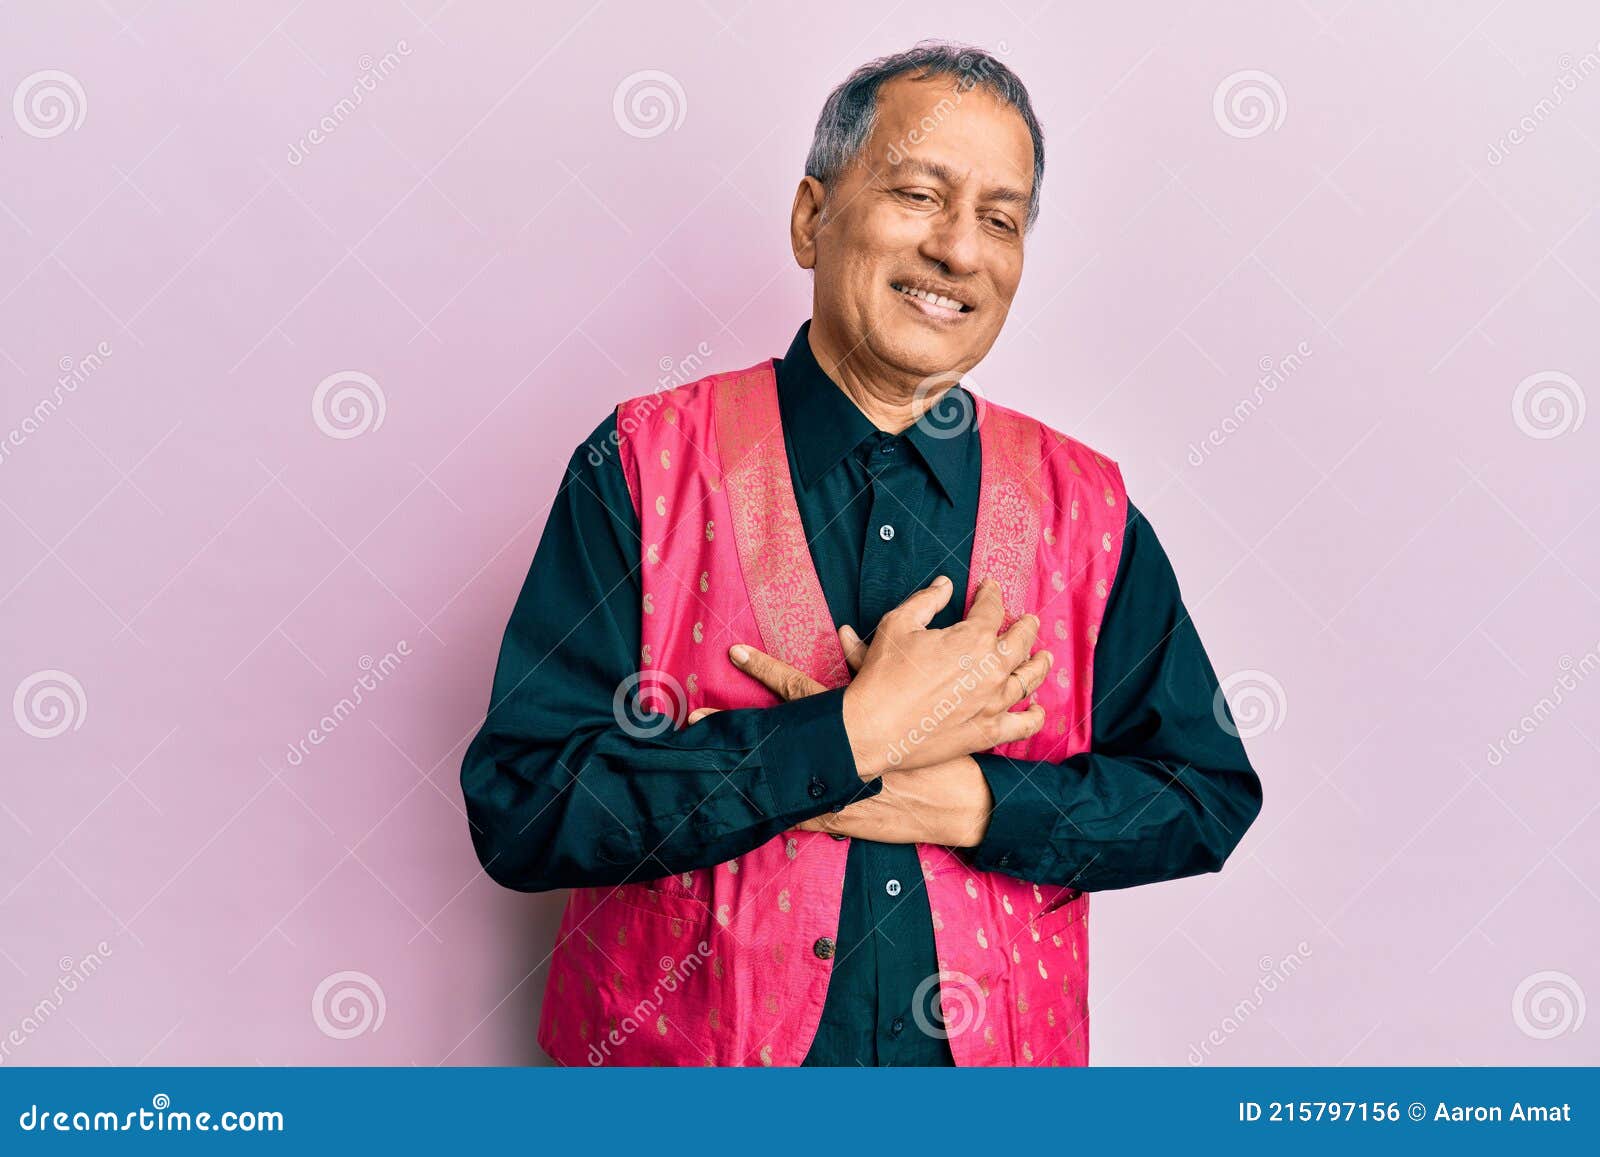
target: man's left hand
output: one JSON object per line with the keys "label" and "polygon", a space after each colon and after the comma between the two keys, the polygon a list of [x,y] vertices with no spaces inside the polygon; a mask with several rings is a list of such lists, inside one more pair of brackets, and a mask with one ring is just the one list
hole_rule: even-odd
{"label": "man's left hand", "polygon": [[[798,830],[817,831],[886,843],[926,843],[952,847],[976,847],[986,830],[994,799],[980,767],[970,755],[906,771],[885,771],[882,790],[837,812],[825,813],[797,825]],[[824,685],[785,662],[750,646],[740,645],[730,649],[730,659],[740,669],[786,701],[827,690]],[[856,670],[867,647],[848,624],[838,631],[850,670]],[[720,709],[705,707],[691,713],[687,723],[693,724]]]}

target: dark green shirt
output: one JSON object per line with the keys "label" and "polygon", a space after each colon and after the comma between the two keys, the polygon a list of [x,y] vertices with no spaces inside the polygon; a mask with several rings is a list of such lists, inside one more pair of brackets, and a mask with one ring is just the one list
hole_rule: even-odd
{"label": "dark green shirt", "polygon": [[[726,710],[680,730],[621,726],[614,703],[619,689],[637,669],[641,609],[639,525],[616,454],[614,411],[572,457],[504,637],[485,723],[465,753],[462,780],[473,839],[485,871],[504,886],[529,891],[643,881],[726,862],[801,822],[882,789],[859,782],[842,720],[842,688],[765,709]],[[978,868],[1089,891],[1120,888],[1218,870],[1260,809],[1262,795],[1164,552],[1148,522],[1130,502],[1120,562],[1095,648],[1091,750],[1053,763],[976,755],[996,802],[983,842],[960,853]],[[918,423],[899,436],[878,431],[819,366],[810,347],[806,322],[777,368],[780,411],[797,502],[820,581],[836,625],[848,623],[867,639],[881,616],[940,573],[966,592],[979,489],[982,441],[975,429],[933,432]],[[938,1023],[935,935],[915,847],[854,840],[850,845],[830,988],[807,1064],[936,1065],[953,1063],[946,1041],[916,1026]],[[943,628],[961,619],[963,598],[955,597],[930,625]]]}

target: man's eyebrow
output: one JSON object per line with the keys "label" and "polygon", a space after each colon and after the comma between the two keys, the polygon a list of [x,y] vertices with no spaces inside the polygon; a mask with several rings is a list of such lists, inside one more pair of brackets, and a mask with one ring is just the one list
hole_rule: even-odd
{"label": "man's eyebrow", "polygon": [[[916,158],[907,158],[889,171],[920,173],[948,185],[957,185],[960,179],[951,167],[942,162]],[[1030,199],[1028,193],[1011,186],[1000,185],[987,188],[984,194],[985,200],[1014,204],[1026,205]]]}

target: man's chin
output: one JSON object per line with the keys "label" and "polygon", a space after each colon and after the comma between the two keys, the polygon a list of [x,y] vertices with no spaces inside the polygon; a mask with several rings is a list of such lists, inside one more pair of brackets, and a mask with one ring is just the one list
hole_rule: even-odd
{"label": "man's chin", "polygon": [[971,363],[967,342],[957,342],[946,336],[915,328],[909,333],[903,325],[887,336],[881,356],[883,361],[906,375],[921,378],[947,373],[954,367]]}

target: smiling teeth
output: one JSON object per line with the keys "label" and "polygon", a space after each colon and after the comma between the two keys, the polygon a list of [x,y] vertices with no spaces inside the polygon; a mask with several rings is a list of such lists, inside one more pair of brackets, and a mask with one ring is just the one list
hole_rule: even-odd
{"label": "smiling teeth", "polygon": [[903,286],[896,283],[891,283],[893,288],[897,291],[910,296],[916,297],[941,307],[961,312],[966,309],[965,304],[954,299],[934,294],[918,289]]}

